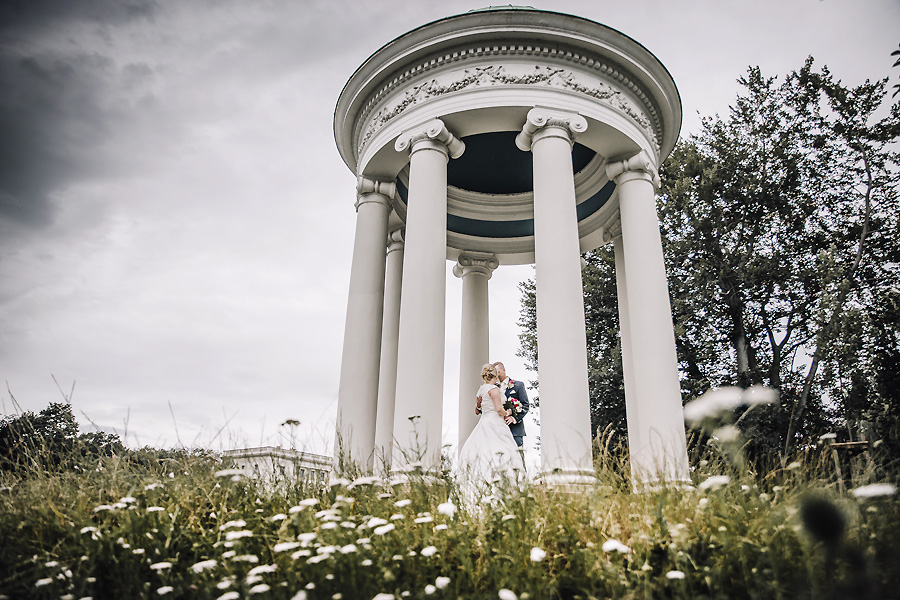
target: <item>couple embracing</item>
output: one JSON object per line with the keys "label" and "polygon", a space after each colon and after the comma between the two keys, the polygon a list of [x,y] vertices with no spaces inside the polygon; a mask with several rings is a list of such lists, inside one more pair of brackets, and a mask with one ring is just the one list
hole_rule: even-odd
{"label": "couple embracing", "polygon": [[460,464],[468,471],[468,479],[489,482],[499,475],[513,477],[524,467],[524,459],[520,452],[525,434],[523,419],[529,408],[527,393],[523,382],[514,380],[507,376],[503,362],[483,365],[481,376],[485,383],[477,391],[475,411],[482,416],[459,452]]}

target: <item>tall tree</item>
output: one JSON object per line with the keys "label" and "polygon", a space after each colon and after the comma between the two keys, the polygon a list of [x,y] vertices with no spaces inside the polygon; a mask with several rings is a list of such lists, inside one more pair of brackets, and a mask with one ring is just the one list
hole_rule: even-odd
{"label": "tall tree", "polygon": [[[685,401],[714,386],[764,384],[781,391],[781,406],[745,414],[739,423],[756,450],[776,452],[794,440],[851,420],[867,419],[890,364],[885,322],[875,319],[888,282],[896,283],[898,236],[896,187],[898,158],[895,150],[900,106],[885,107],[886,81],[846,88],[824,68],[816,70],[811,59],[780,81],[752,67],[739,81],[743,88],[726,117],[703,118],[701,131],[680,143],[662,167],[658,203]],[[624,414],[613,260],[609,247],[587,254],[583,279],[588,337],[593,427],[614,423],[624,433]],[[537,357],[534,333],[533,287],[523,287],[522,354],[536,366]],[[820,364],[826,377],[816,378]]]}

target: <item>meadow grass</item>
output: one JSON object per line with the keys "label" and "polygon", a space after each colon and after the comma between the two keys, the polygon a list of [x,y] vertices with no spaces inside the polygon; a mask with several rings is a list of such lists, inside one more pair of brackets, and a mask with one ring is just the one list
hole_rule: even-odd
{"label": "meadow grass", "polygon": [[886,598],[900,595],[900,504],[890,488],[866,488],[871,496],[840,492],[825,453],[809,451],[790,463],[758,473],[736,468],[710,451],[692,457],[693,487],[665,487],[634,493],[623,461],[601,444],[596,462],[597,485],[567,493],[534,483],[497,489],[492,500],[468,506],[449,472],[438,478],[411,475],[407,482],[393,485],[381,477],[336,478],[323,488],[296,481],[273,486],[237,476],[210,457],[185,454],[180,458],[141,464],[118,457],[105,458],[62,472],[36,470],[0,481],[0,595],[11,598],[139,598],[282,599],[611,598]]}

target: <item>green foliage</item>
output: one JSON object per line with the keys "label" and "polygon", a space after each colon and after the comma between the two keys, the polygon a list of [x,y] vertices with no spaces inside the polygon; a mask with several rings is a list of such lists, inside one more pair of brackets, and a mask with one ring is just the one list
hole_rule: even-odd
{"label": "green foliage", "polygon": [[70,403],[51,403],[48,407],[36,414],[30,411],[0,419],[0,472],[25,473],[32,470],[64,470],[83,463],[89,463],[101,457],[124,453],[124,447],[117,435],[102,432],[78,433],[78,426]]}

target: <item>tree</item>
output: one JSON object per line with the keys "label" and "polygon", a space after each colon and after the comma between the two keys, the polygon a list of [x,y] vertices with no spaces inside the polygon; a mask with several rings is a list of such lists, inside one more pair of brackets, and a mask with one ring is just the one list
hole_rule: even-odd
{"label": "tree", "polygon": [[0,470],[26,474],[32,470],[43,471],[54,471],[66,469],[83,460],[123,453],[125,449],[117,435],[100,432],[79,434],[76,420],[70,403],[52,403],[37,414],[28,410],[20,415],[3,417],[0,421]]}
{"label": "tree", "polygon": [[[885,112],[886,80],[847,88],[824,68],[816,70],[811,59],[780,81],[752,67],[739,81],[743,87],[727,117],[704,118],[700,132],[679,143],[661,169],[662,186],[658,202],[684,400],[690,400],[713,386],[765,384],[780,391],[781,406],[740,415],[739,423],[754,452],[777,452],[794,441],[846,424],[849,437],[859,435],[859,423],[872,418],[872,406],[886,407],[883,381],[890,380],[897,332],[881,319],[878,303],[897,276],[898,233],[896,184],[898,159],[894,141],[900,129],[900,107],[896,103]],[[614,270],[610,248],[587,253],[583,279],[588,340],[593,428],[611,423],[623,433],[624,397],[622,390]],[[524,286],[522,304],[522,355],[536,368],[533,287]],[[817,378],[819,364],[826,376]]]}

